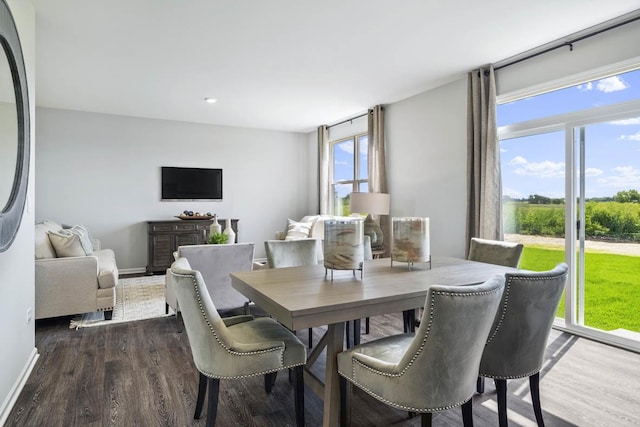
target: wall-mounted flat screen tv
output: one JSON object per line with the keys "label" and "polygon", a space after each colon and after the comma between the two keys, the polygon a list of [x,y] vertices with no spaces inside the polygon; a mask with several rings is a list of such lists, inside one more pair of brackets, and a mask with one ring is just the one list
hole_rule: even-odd
{"label": "wall-mounted flat screen tv", "polygon": [[172,167],[161,167],[161,199],[164,201],[187,200],[199,200],[218,201],[222,200],[223,192],[222,177],[223,173],[222,169],[198,168]]}

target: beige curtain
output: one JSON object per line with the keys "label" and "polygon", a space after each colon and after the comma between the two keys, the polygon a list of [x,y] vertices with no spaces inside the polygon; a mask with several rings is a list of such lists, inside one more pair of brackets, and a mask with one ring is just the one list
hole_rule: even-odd
{"label": "beige curtain", "polygon": [[[369,192],[384,193],[388,193],[385,152],[384,121],[384,109],[380,104],[369,110],[368,121],[368,133],[369,143],[368,158],[369,180]],[[390,238],[391,234],[390,219],[390,215],[382,215],[380,218],[380,226],[383,232],[385,238],[383,242],[385,254],[390,254]]]}
{"label": "beige curtain", "polygon": [[318,180],[319,214],[330,214],[330,197],[331,197],[329,176],[330,172],[330,151],[328,136],[328,127],[324,125],[318,128]]}
{"label": "beige curtain", "polygon": [[468,76],[468,103],[467,126],[468,141],[467,168],[467,254],[469,247],[469,239],[475,237],[503,240],[502,217],[500,158],[496,119],[496,92],[494,71],[492,66],[470,72]]}

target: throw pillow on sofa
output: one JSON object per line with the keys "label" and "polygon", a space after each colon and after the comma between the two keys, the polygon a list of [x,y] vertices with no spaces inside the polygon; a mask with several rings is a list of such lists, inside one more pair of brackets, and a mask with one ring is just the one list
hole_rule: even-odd
{"label": "throw pillow on sofa", "polygon": [[288,218],[288,225],[285,240],[294,240],[303,239],[308,237],[313,224],[310,222],[298,222]]}
{"label": "throw pillow on sofa", "polygon": [[52,245],[56,253],[57,257],[76,257],[90,255],[94,252],[87,232],[85,228],[81,226],[75,226],[70,229],[63,229],[56,231],[49,231],[48,234]]}

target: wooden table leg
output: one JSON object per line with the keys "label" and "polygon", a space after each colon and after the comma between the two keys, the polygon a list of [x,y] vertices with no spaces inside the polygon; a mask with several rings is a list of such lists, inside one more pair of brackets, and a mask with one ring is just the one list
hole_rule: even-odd
{"label": "wooden table leg", "polygon": [[337,354],[343,350],[343,340],[345,327],[344,323],[328,324],[328,340],[326,352],[326,373],[324,391],[323,426],[330,427],[339,425],[340,411],[340,383],[337,368]]}

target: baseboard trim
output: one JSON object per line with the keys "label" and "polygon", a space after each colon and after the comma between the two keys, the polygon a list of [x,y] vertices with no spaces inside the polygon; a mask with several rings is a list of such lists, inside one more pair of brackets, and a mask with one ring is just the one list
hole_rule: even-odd
{"label": "baseboard trim", "polygon": [[146,268],[142,267],[140,268],[133,268],[123,269],[119,269],[119,274],[121,275],[134,274],[146,273]]}
{"label": "baseboard trim", "polygon": [[0,426],[4,426],[13,408],[31,373],[39,357],[38,349],[34,347],[28,360],[5,400],[0,408]]}

